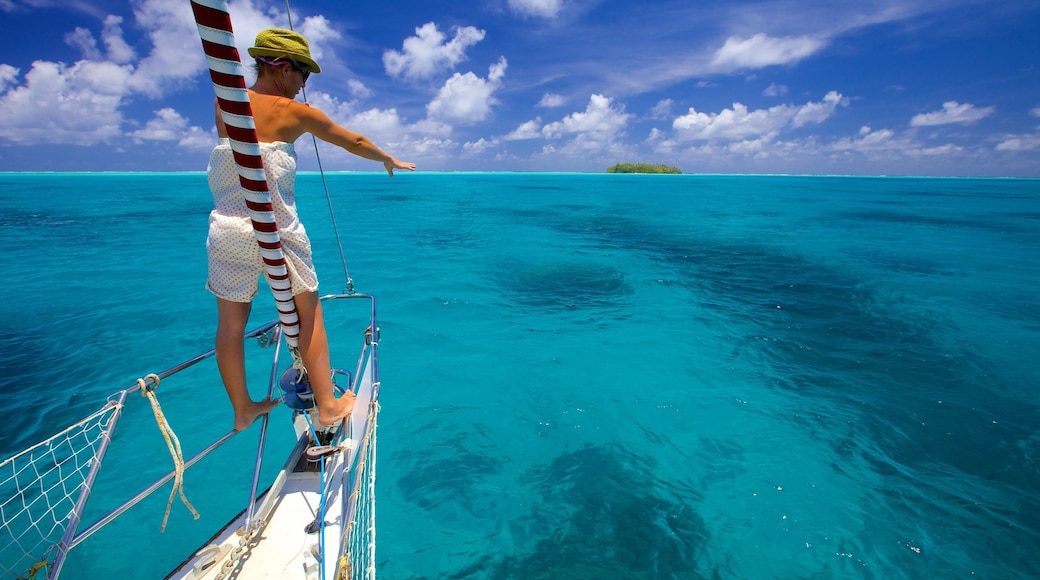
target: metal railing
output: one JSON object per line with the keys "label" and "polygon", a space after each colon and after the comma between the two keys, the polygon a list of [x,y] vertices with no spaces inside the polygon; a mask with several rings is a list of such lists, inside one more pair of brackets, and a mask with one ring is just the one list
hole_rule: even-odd
{"label": "metal railing", "polygon": [[[70,551],[152,494],[175,477],[176,470],[171,471],[160,478],[80,532],[78,531],[85,508],[122,414],[127,397],[143,388],[155,387],[159,383],[150,377],[119,392],[116,399],[107,404],[115,408],[102,442],[84,482],[78,499],[70,515],[62,538],[59,543],[47,579],[52,580],[58,577]],[[262,348],[275,347],[267,396],[272,396],[279,377],[278,369],[281,352],[281,328],[277,318],[247,332],[244,340],[258,339]],[[373,376],[378,385],[377,345],[378,341],[378,327],[376,323],[376,307],[374,295],[354,293],[321,296],[321,301],[356,298],[368,299],[371,303],[370,326],[371,339],[367,338],[358,360],[358,374],[366,362],[372,365]],[[261,430],[247,510],[247,526],[252,523],[257,503],[257,493],[269,417],[265,414],[262,421]],[[238,432],[233,430],[218,438],[201,451],[184,462],[184,470],[188,469],[232,439]],[[215,348],[156,374],[160,380],[192,367],[215,355]]]}

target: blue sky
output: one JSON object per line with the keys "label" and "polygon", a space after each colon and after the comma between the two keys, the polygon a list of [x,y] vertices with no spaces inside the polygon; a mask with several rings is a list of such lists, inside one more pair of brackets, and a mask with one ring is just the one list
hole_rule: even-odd
{"label": "blue sky", "polygon": [[[858,0],[724,0],[505,0],[356,2],[291,0],[293,25],[307,36],[324,71],[308,82],[307,99],[346,127],[366,135],[398,157],[437,171],[600,171],[619,161],[667,163],[691,173],[1040,176],[1040,4],[1034,0]],[[0,44],[0,171],[201,171],[215,140],[212,116],[213,94],[188,0],[0,0],[5,28]],[[241,54],[261,28],[289,25],[284,1],[231,0],[230,7]],[[326,170],[375,170],[379,168],[326,145],[319,145]],[[309,138],[296,143],[303,170],[317,168]]]}

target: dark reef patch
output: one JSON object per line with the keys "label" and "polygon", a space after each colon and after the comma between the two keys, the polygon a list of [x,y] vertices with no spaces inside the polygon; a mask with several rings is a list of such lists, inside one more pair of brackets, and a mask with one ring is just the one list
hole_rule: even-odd
{"label": "dark reef patch", "polygon": [[539,497],[529,522],[518,522],[514,535],[536,535],[540,537],[528,553],[504,558],[494,564],[487,576],[492,578],[559,579],[594,578],[644,579],[701,578],[710,576],[698,570],[698,559],[709,536],[707,527],[690,502],[700,498],[686,498],[682,501],[665,497],[653,476],[655,466],[648,460],[614,446],[590,445],[576,451],[561,454],[545,465],[532,470],[525,479]]}
{"label": "dark reef patch", "polygon": [[612,267],[575,258],[567,262],[539,263],[511,262],[500,265],[495,276],[508,298],[527,305],[556,310],[573,310],[589,308],[611,308],[633,292],[625,280],[623,273]]}

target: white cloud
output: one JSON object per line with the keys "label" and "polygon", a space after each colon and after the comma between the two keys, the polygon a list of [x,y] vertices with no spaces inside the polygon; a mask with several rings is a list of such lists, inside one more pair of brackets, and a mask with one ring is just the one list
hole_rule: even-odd
{"label": "white cloud", "polygon": [[411,125],[410,128],[415,132],[420,134],[446,137],[450,136],[454,129],[452,125],[442,121],[428,118],[424,118]]}
{"label": "white cloud", "polygon": [[[554,141],[543,145],[536,158],[541,158],[551,165],[558,165],[562,167],[572,167],[576,159],[581,166],[590,162],[604,163],[610,158],[625,158],[636,148],[623,142],[624,132],[628,122],[634,115],[625,112],[624,106],[603,95],[592,94],[585,111],[570,113],[562,119],[545,125],[539,129],[540,119],[528,121],[504,137],[503,141],[531,140],[539,137]],[[495,158],[502,159],[509,157],[508,153],[503,153]]]}
{"label": "white cloud", "polygon": [[675,119],[672,124],[678,138],[686,140],[739,140],[768,135],[774,136],[786,127],[796,128],[811,123],[817,124],[823,122],[833,114],[837,107],[847,105],[849,100],[836,91],[830,91],[821,102],[809,102],[802,106],[782,105],[751,111],[742,103],[734,103],[732,109],[725,109],[716,115],[696,111],[692,106],[688,113]]}
{"label": "white cloud", "polygon": [[650,111],[649,116],[653,119],[665,119],[671,116],[674,103],[673,99],[668,98],[660,100]]}
{"label": "white cloud", "polygon": [[443,159],[452,157],[450,152],[457,147],[457,143],[449,139],[440,139],[432,137],[423,137],[407,144],[407,155],[414,156],[421,158],[425,161],[436,158]]}
{"label": "white cloud", "polygon": [[554,138],[569,134],[587,134],[592,133],[612,136],[617,133],[626,125],[628,120],[632,115],[624,112],[624,107],[620,105],[615,106],[612,99],[598,94],[593,94],[585,111],[572,113],[560,121],[548,124],[541,130],[546,137]]}
{"label": "white cloud", "polygon": [[775,145],[774,139],[773,135],[767,134],[754,139],[733,142],[727,145],[727,150],[733,153],[748,156],[762,158],[768,155],[770,147]]}
{"label": "white cloud", "polygon": [[952,144],[945,144],[940,146],[921,148],[919,151],[920,155],[931,156],[944,156],[953,153],[959,153],[964,151],[964,147]]}
{"label": "white cloud", "polygon": [[101,52],[97,47],[97,43],[92,33],[88,29],[81,27],[76,27],[73,31],[66,34],[64,38],[65,43],[71,47],[79,49],[84,59],[91,60],[101,60]]}
{"label": "white cloud", "polygon": [[199,127],[189,126],[187,119],[174,109],[170,107],[164,107],[154,112],[155,116],[143,127],[135,131],[131,131],[125,134],[137,143],[148,141],[177,141],[177,146],[188,150],[207,151],[211,149],[216,141],[216,127],[207,131]]}
{"label": "white cloud", "polygon": [[[163,0],[144,0],[134,4],[134,12],[137,26],[146,30],[153,47],[151,53],[139,62],[131,80],[131,88],[150,97],[159,98],[166,92],[193,78],[206,67],[196,26],[190,10],[184,10],[183,6]],[[198,48],[197,50],[185,50],[185,47]]]}
{"label": "white cloud", "polygon": [[916,127],[952,124],[972,124],[994,113],[995,107],[976,108],[973,104],[961,104],[955,101],[948,101],[943,104],[943,110],[920,114],[911,117],[910,125]]}
{"label": "white cloud", "polygon": [[503,56],[498,62],[490,67],[487,79],[483,79],[470,72],[464,75],[457,73],[448,79],[432,102],[427,105],[427,115],[432,119],[470,125],[484,121],[490,115],[491,107],[498,102],[492,95],[501,86],[507,66],[507,61]]}
{"label": "white cloud", "polygon": [[[122,112],[128,98],[140,94],[154,98],[165,98],[180,88],[196,84],[206,66],[191,10],[165,0],[132,0],[135,28],[143,31],[152,47],[149,53],[140,58],[134,48],[125,41],[122,30],[123,18],[115,15],[101,16],[100,46],[96,36],[85,28],[77,28],[65,35],[66,42],[81,51],[84,59],[72,64],[36,61],[21,86],[16,86],[18,69],[0,64],[0,137],[17,143],[62,143],[92,145],[119,136],[127,123]],[[283,24],[284,14],[268,7],[258,8],[252,0],[241,0],[232,7],[238,49],[244,57],[258,30]],[[173,109],[164,109],[158,116],[130,135],[137,139],[154,140],[161,134],[164,140],[186,141],[189,146],[197,140],[212,139],[207,132],[186,125],[176,127]],[[312,54],[321,55],[321,43],[340,35],[324,17],[303,18],[298,28],[309,37]]]}
{"label": "white cloud", "polygon": [[123,37],[121,25],[123,20],[120,16],[110,15],[105,18],[102,34],[102,40],[105,45],[108,60],[117,64],[124,64],[132,62],[136,56],[135,52],[125,41]]}
{"label": "white cloud", "polygon": [[656,128],[652,128],[645,142],[651,146],[655,154],[670,156],[675,153],[678,143],[673,139],[669,139],[669,133]]}
{"label": "white cloud", "polygon": [[[136,92],[159,99],[169,92],[196,82],[200,72],[206,70],[206,64],[192,12],[179,3],[162,0],[134,0],[133,4],[135,21],[133,26],[145,30],[152,46],[151,51],[138,62],[130,86]],[[285,14],[270,6],[257,4],[258,0],[242,0],[231,3],[230,10],[234,26],[236,47],[247,66],[251,62],[246,49],[254,44],[255,35],[261,30],[272,27],[288,27]],[[312,55],[320,63],[324,54],[323,45],[341,35],[324,16],[309,16],[302,19],[295,28],[307,37]],[[106,21],[106,31],[103,36],[109,49],[109,57],[113,59],[120,50],[108,41],[108,34],[114,36],[114,23]]]}
{"label": "white cloud", "polygon": [[548,18],[555,18],[561,9],[562,0],[509,0],[508,4],[513,11],[524,16],[532,16]]}
{"label": "white cloud", "polygon": [[561,95],[552,93],[545,93],[536,106],[544,108],[554,108],[562,106],[566,103],[566,98]]}
{"label": "white cloud", "polygon": [[199,127],[189,125],[189,121],[172,108],[165,107],[155,112],[155,116],[145,124],[144,128],[125,133],[137,143],[148,141],[168,142],[175,141],[180,148],[192,150],[208,150],[212,148],[216,140],[216,134],[215,127],[207,131]]}
{"label": "white cloud", "polygon": [[4,64],[0,64],[0,92],[5,91],[8,86],[16,83],[19,73],[19,69],[10,65]]}
{"label": "white cloud", "polygon": [[212,149],[217,138],[215,126],[208,132],[196,126],[190,126],[185,133],[181,135],[178,141],[178,146],[185,149],[194,150],[208,151]]}
{"label": "white cloud", "polygon": [[[1026,133],[1019,135],[1006,135],[997,138],[1001,141],[996,144],[996,151],[1031,151],[1040,150],[1040,130],[1033,133]],[[1030,115],[1040,117],[1040,107],[1035,107],[1030,110]]]}
{"label": "white cloud", "polygon": [[362,82],[356,79],[350,79],[347,83],[350,94],[356,98],[363,100],[368,98],[372,95],[372,91]]}
{"label": "white cloud", "polygon": [[139,140],[158,141],[172,141],[181,139],[188,127],[188,121],[175,110],[169,107],[155,111],[155,117],[146,123],[144,128],[128,133],[132,137]]}
{"label": "white cloud", "polygon": [[1012,135],[1005,136],[996,147],[997,151],[1030,151],[1040,149],[1040,132],[1032,134]]}
{"label": "white cloud", "polygon": [[409,131],[397,110],[393,108],[384,110],[372,108],[350,116],[349,118],[340,123],[351,130],[363,134],[377,142],[389,143],[401,140]]}
{"label": "white cloud", "polygon": [[807,103],[798,109],[791,123],[792,127],[797,128],[811,123],[819,124],[831,117],[838,106],[847,106],[849,102],[848,99],[836,91],[831,91],[826,94],[821,102],[813,102]]}
{"label": "white cloud", "polygon": [[713,67],[723,70],[753,69],[796,62],[816,52],[825,45],[823,40],[807,36],[776,38],[760,33],[748,38],[730,37],[715,54],[711,63]]}
{"label": "white cloud", "polygon": [[468,157],[473,157],[495,148],[499,145],[499,141],[497,139],[485,140],[484,138],[480,138],[477,142],[468,142],[462,145],[464,154]]}
{"label": "white cloud", "polygon": [[[120,111],[131,72],[131,67],[102,62],[81,61],[70,67],[60,63],[36,61],[25,77],[25,84],[9,89],[0,96],[0,137],[15,143],[60,143],[80,145],[90,145],[120,136],[123,117]],[[8,79],[16,69],[6,68],[3,72]]]}
{"label": "white cloud", "polygon": [[913,132],[899,134],[889,129],[873,130],[869,127],[865,126],[860,129],[858,138],[845,137],[823,146],[822,151],[841,154],[856,153],[860,154],[871,160],[915,159],[923,157],[931,157],[948,156],[965,151],[962,146],[949,143],[931,146],[926,146],[915,139]]}
{"label": "white cloud", "polygon": [[[120,135],[124,120],[121,110],[127,98],[145,86],[147,94],[160,95],[161,77],[149,77],[140,64],[136,68],[131,64],[136,52],[122,39],[121,17],[109,15],[103,18],[101,37],[105,51],[101,50],[94,35],[87,28],[77,28],[64,36],[67,44],[79,49],[84,59],[72,65],[56,62],[38,61],[34,62],[22,85],[7,90],[0,98],[0,135],[13,142],[26,143],[66,143],[80,145],[90,145],[110,140]],[[142,28],[149,31],[168,26],[170,18],[156,18],[139,22]],[[200,70],[203,62],[200,53],[196,68],[173,68],[173,75],[183,74],[186,79]],[[157,2],[147,0],[135,3],[135,7],[147,12]],[[163,51],[182,61],[189,61],[167,45],[161,45]],[[4,88],[15,83],[15,74],[10,74],[3,82]],[[192,24],[192,39],[198,44],[197,35]],[[182,38],[180,43],[171,46],[185,46]],[[171,74],[164,70],[163,75]]]}
{"label": "white cloud", "polygon": [[[164,99],[184,88],[209,81],[199,74],[207,68],[190,8],[166,0],[131,0],[134,28],[142,31],[152,48],[140,54],[124,40],[122,16],[98,14],[102,29],[96,34],[85,28],[77,28],[65,35],[66,42],[81,51],[83,59],[72,65],[58,62],[36,61],[20,85],[17,68],[0,64],[0,140],[16,143],[57,143],[89,145],[110,141],[125,134],[139,141],[175,141],[182,147],[213,146],[213,133],[191,125],[172,108],[162,108],[143,126],[125,118],[123,110],[130,98],[139,95]],[[238,0],[231,7],[239,53],[248,60],[246,49],[252,45],[256,32],[265,28],[288,25],[284,12],[258,0]],[[312,54],[320,60],[323,46],[341,35],[323,15],[301,18],[296,28],[308,37]],[[349,88],[355,96],[366,96],[367,89],[362,83],[349,83]]]}
{"label": "white cloud", "polygon": [[503,138],[505,141],[527,140],[541,137],[541,120],[538,118],[528,121],[522,124]]}
{"label": "white cloud", "polygon": [[788,93],[789,88],[785,85],[778,85],[773,83],[763,91],[763,95],[768,96],[782,96]]}
{"label": "white cloud", "polygon": [[787,106],[781,105],[767,110],[763,109],[752,112],[744,105],[738,102],[733,104],[732,109],[725,109],[716,115],[696,111],[692,106],[687,114],[673,120],[673,128],[679,137],[688,140],[742,139],[747,137],[777,132],[780,128],[787,124],[792,116]]}
{"label": "white cloud", "polygon": [[911,168],[919,168],[922,159],[929,159],[928,163],[953,164],[967,156],[975,157],[982,152],[957,143],[925,144],[918,140],[916,131],[910,130],[900,133],[887,129],[874,130],[868,126],[862,126],[856,135],[832,139],[813,136],[791,140],[778,139],[774,134],[766,134],[733,141],[707,141],[681,150],[661,132],[652,133],[648,142],[658,154],[681,165],[683,161],[695,160],[703,166],[737,167],[746,172],[749,166],[758,170],[772,172],[800,172],[812,167],[811,172],[818,172],[828,165],[839,171],[868,172],[889,171],[904,172]]}
{"label": "white cloud", "polygon": [[[321,15],[305,17],[297,29],[308,41],[312,58],[321,64],[325,55],[324,46],[330,42],[341,38],[341,34],[328,19]],[[249,46],[252,46],[255,36],[249,38]],[[243,55],[248,54],[243,51]]]}
{"label": "white cloud", "polygon": [[391,50],[384,51],[383,60],[386,72],[392,76],[403,76],[414,79],[427,78],[444,69],[450,69],[465,58],[465,50],[485,38],[485,31],[469,26],[455,28],[455,36],[445,43],[446,37],[432,21],[416,29],[416,36],[404,39],[402,52]]}
{"label": "white cloud", "polygon": [[889,129],[873,130],[868,127],[862,127],[859,132],[859,139],[846,138],[842,138],[831,145],[831,149],[838,151],[852,150],[859,151],[868,151],[887,150],[893,148],[892,144],[895,138],[895,133]]}

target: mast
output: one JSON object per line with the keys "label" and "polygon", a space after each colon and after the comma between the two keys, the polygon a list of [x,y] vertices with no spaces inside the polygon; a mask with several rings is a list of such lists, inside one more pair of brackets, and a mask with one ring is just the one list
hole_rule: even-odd
{"label": "mast", "polygon": [[298,349],[299,321],[292,295],[290,281],[271,200],[271,196],[265,173],[244,75],[244,67],[236,47],[227,0],[191,0],[192,9],[208,64],[210,75],[228,135],[241,185],[246,190],[245,201],[263,260],[268,282],[277,304],[282,331],[295,361],[300,364]]}

